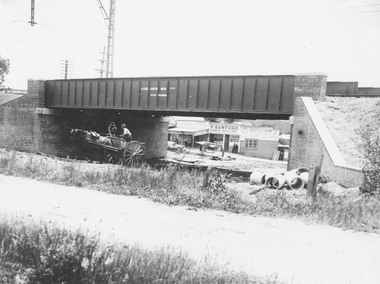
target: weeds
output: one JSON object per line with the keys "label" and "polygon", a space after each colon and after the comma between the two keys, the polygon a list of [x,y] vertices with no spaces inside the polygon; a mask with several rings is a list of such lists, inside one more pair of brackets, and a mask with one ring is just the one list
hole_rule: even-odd
{"label": "weeds", "polygon": [[200,263],[190,258],[186,253],[168,248],[163,248],[151,251],[145,250],[138,246],[127,246],[120,244],[114,244],[102,243],[98,235],[90,235],[79,230],[75,231],[60,228],[51,224],[41,223],[37,224],[29,220],[18,218],[2,218],[0,222],[0,241],[1,245],[0,256],[0,272],[13,271],[13,275],[9,275],[4,282],[13,283],[15,278],[23,279],[25,283],[278,283],[276,279],[259,279],[241,272],[230,271],[216,264],[212,260],[206,259]]}
{"label": "weeds", "polygon": [[257,215],[299,218],[349,229],[374,232],[380,232],[380,196],[376,196],[348,198],[329,197],[320,195],[312,202],[303,191],[290,191],[264,190],[256,194],[253,199],[249,199],[240,192],[226,188],[225,180],[228,176],[210,168],[205,172],[195,170],[191,171],[182,170],[179,165],[173,165],[161,170],[155,170],[146,165],[136,168],[112,165],[97,165],[78,163],[70,161],[57,161],[38,156],[26,158],[21,154],[7,153],[0,153],[0,173],[11,175],[30,177],[51,182],[95,189],[121,195],[135,195],[151,199],[154,201],[170,205],[182,205],[194,208],[205,208],[223,210],[230,212]]}
{"label": "weeds", "polygon": [[363,187],[364,192],[380,194],[380,134],[379,129],[373,128],[368,128],[361,131],[360,134],[363,142],[361,146],[364,152],[366,162],[363,169],[364,176]]}

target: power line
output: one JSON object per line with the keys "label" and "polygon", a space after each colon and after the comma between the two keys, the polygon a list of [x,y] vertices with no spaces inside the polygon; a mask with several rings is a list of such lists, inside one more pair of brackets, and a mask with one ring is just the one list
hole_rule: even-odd
{"label": "power line", "polygon": [[350,9],[365,8],[379,6],[380,6],[380,2],[379,4],[373,4],[363,5],[351,6],[343,7],[340,9]]}
{"label": "power line", "polygon": [[366,11],[356,12],[356,14],[365,13],[375,13],[380,12],[380,10],[374,10],[370,11]]}
{"label": "power line", "polygon": [[[314,8],[312,9],[308,9],[310,13],[321,16],[329,16],[350,15],[368,13],[366,14],[372,13],[376,13],[380,11],[377,9],[380,5],[380,3],[362,3],[364,2],[359,3],[355,0],[336,0],[332,1],[314,1],[308,2],[308,7],[313,4]],[[301,3],[306,5],[306,2]]]}

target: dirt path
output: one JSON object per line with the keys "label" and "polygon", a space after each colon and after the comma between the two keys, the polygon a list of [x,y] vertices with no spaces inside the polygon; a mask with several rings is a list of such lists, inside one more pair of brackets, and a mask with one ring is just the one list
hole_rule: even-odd
{"label": "dirt path", "polygon": [[380,283],[380,271],[378,267],[380,260],[380,235],[345,231],[327,226],[307,225],[301,222],[270,218],[254,217],[232,214],[220,211],[191,211],[184,207],[169,207],[135,197],[118,196],[84,189],[54,185],[27,179],[11,177],[0,175],[0,212],[12,213],[25,213],[37,218],[42,218],[76,226],[80,225],[95,230],[100,230],[109,238],[117,238],[129,243],[139,243],[146,247],[169,246],[180,247],[189,252],[193,258],[202,258],[207,254],[216,257],[218,262],[225,263],[234,268],[245,270],[255,275],[263,275],[278,274],[280,280],[286,280],[293,283]]}

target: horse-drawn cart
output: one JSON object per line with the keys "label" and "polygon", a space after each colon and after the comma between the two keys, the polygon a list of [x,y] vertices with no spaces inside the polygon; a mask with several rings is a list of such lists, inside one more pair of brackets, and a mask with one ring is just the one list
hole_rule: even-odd
{"label": "horse-drawn cart", "polygon": [[95,132],[78,129],[71,129],[70,139],[81,147],[84,156],[89,156],[92,154],[98,154],[106,162],[114,164],[123,164],[128,166],[132,166],[139,163],[143,160],[145,152],[145,144],[138,141],[127,141],[123,138],[107,136],[102,136]]}

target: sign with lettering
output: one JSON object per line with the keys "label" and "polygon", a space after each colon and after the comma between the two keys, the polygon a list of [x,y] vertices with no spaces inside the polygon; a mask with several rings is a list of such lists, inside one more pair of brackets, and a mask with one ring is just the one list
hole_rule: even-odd
{"label": "sign with lettering", "polygon": [[278,140],[280,131],[278,130],[274,130],[273,128],[269,127],[244,127],[242,130],[246,139],[247,138],[262,140]]}
{"label": "sign with lettering", "polygon": [[[149,91],[149,95],[152,97],[153,96],[163,97],[167,97],[167,87],[159,87],[161,88],[155,87],[149,87],[151,88],[145,87],[141,87],[140,90],[141,91]],[[140,91],[140,95],[142,95],[142,94]]]}
{"label": "sign with lettering", "polygon": [[234,134],[238,132],[240,127],[239,125],[230,124],[222,123],[210,123],[210,133],[213,134]]}

